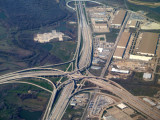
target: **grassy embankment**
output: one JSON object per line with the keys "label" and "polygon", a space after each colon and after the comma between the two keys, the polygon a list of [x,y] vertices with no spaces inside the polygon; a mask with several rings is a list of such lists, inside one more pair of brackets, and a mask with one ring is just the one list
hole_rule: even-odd
{"label": "grassy embankment", "polygon": [[133,11],[140,11],[140,10],[145,12],[147,13],[146,16],[159,22],[160,22],[160,11],[159,13],[160,9],[160,2],[157,0],[126,0],[126,4],[128,8],[129,9]]}
{"label": "grassy embankment", "polygon": [[[10,84],[8,85],[1,85],[0,94],[1,94],[0,99],[0,119],[3,120],[7,120],[11,119],[14,120],[25,119],[27,120],[32,119],[36,120],[40,119],[41,116],[43,111],[44,111],[48,101],[48,99],[50,95],[48,92],[43,91],[43,90],[36,87],[30,85],[18,84]],[[29,93],[28,91],[30,90],[31,92]]]}
{"label": "grassy embankment", "polygon": [[156,0],[128,0],[128,2],[138,5],[148,6],[153,8],[158,7],[160,6],[160,2]]}
{"label": "grassy embankment", "polygon": [[[66,61],[72,59],[73,53],[76,45],[75,41],[76,37],[76,25],[72,25],[68,24],[67,19],[73,19],[73,13],[72,15],[64,8],[60,8],[58,3],[53,0],[48,0],[39,4],[33,0],[27,1],[23,0],[20,2],[15,2],[8,0],[4,1],[0,1],[0,58],[0,63],[1,67],[0,70],[0,74],[2,74],[30,67],[38,66],[48,64],[54,64]],[[66,34],[73,38],[72,40],[63,42],[54,41],[49,43],[40,44],[33,41],[34,34],[40,33],[49,32],[54,29],[58,29],[57,30]]]}

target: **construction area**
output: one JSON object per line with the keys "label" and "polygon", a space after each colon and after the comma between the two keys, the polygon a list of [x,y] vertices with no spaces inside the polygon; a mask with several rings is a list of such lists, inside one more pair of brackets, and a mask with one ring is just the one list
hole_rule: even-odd
{"label": "construction area", "polygon": [[72,39],[68,36],[64,35],[64,33],[60,32],[55,31],[57,30],[51,30],[53,31],[41,34],[36,34],[34,38],[34,41],[36,41],[40,43],[45,43],[49,42],[54,39],[58,39],[59,41],[63,41],[63,38],[66,37],[70,39]]}
{"label": "construction area", "polygon": [[[150,81],[154,79],[154,74],[156,65],[156,59],[160,56],[159,37],[159,33],[148,32],[142,31],[146,23],[150,22],[150,25],[152,22],[148,20],[144,17],[136,13],[129,11],[108,6],[98,6],[96,7],[91,7],[86,9],[87,13],[89,17],[88,18],[91,24],[91,27],[93,31],[93,59],[91,69],[91,73],[98,75],[103,68],[106,62],[110,60],[111,53],[114,52],[112,62],[111,60],[111,65],[109,67],[109,72],[107,78],[122,78],[124,79],[131,75],[133,71],[147,73],[151,74],[152,77],[146,79],[144,76],[144,80]],[[115,35],[114,33],[115,38],[113,37],[107,36],[108,34],[112,35],[115,31],[116,30],[120,30],[120,32],[118,31]],[[112,74],[112,73],[116,73],[117,74]],[[116,44],[116,49],[115,47]],[[98,72],[95,71],[100,71]]]}
{"label": "construction area", "polygon": [[103,120],[136,120],[138,119],[145,120],[145,118],[136,112],[136,111],[125,104],[123,103],[121,103],[119,104],[106,109],[106,113],[103,115]]}

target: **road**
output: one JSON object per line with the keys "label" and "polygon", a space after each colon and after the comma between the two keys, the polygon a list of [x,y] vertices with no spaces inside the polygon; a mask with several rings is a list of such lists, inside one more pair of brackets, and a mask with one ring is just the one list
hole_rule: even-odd
{"label": "road", "polygon": [[[143,101],[138,98],[139,97],[134,96],[131,94],[126,90],[118,84],[110,80],[107,80],[103,78],[95,77],[91,77],[80,75],[75,74],[77,75],[72,74],[71,76],[76,79],[78,78],[81,79],[87,79],[87,81],[91,82],[103,88],[104,89],[109,91],[115,94],[132,106],[142,113],[143,113],[147,116],[155,120],[159,120],[157,119],[160,118],[160,116],[159,111],[154,110],[143,102]],[[65,95],[63,94],[62,96],[64,97],[60,97],[58,103],[56,105],[63,107],[62,110],[58,108],[58,111],[63,112],[63,110],[67,104],[67,102],[63,102],[68,100],[70,99],[68,99],[71,94],[71,86],[65,87],[64,86]],[[53,92],[53,93],[49,102],[49,107],[47,107],[48,111],[50,111],[53,103],[54,97],[56,92]],[[30,76],[32,72],[24,72],[23,75]],[[47,76],[51,74],[51,73],[47,72],[48,71],[43,71],[43,73],[46,72],[45,76],[46,75]],[[8,81],[14,80],[13,78],[12,80],[13,75],[12,77],[8,77],[12,79],[10,80],[8,78]],[[54,115],[58,116],[58,113],[54,113],[53,111]],[[19,78],[24,77],[19,75],[18,74]],[[0,78],[0,82],[5,80],[1,79]],[[64,75],[64,72],[61,72],[62,75]],[[33,72],[34,75],[37,72]],[[55,72],[52,73],[53,75]],[[37,71],[38,73],[40,72],[38,71]],[[50,113],[48,112],[47,112],[48,114]],[[59,104],[62,103],[64,104]],[[48,73],[48,75],[46,74]],[[55,109],[57,109],[56,107]],[[59,102],[60,101],[62,102]]]}
{"label": "road", "polygon": [[153,107],[151,107],[146,104],[140,99],[138,97],[134,96],[130,93],[124,89],[120,88],[117,87],[113,85],[108,82],[105,82],[101,80],[95,79],[89,79],[86,81],[90,81],[90,82],[95,84],[101,87],[105,90],[107,90],[113,93],[118,96],[122,99],[128,104],[135,108],[137,108],[135,109],[141,113],[145,114],[149,119],[159,120],[160,116],[160,112],[157,110],[151,108]]}
{"label": "road", "polygon": [[74,89],[74,82],[73,81],[69,83],[64,87],[64,88],[58,101],[52,111],[49,117],[49,120],[60,120],[62,117],[65,109],[70,99],[70,97],[72,93],[72,92]]}
{"label": "road", "polygon": [[[52,85],[54,89],[51,93],[51,96],[45,111],[42,119],[45,120],[57,120],[61,119],[71,97],[72,97],[74,89],[74,80],[79,79],[85,79],[83,83],[84,85],[85,81],[88,81],[101,87],[105,90],[107,90],[113,93],[118,96],[127,103],[146,116],[150,119],[157,120],[159,120],[160,116],[159,111],[155,109],[153,109],[146,104],[140,99],[138,97],[134,96],[126,90],[121,86],[113,81],[102,78],[104,76],[106,69],[107,69],[110,62],[114,53],[114,51],[111,55],[110,59],[106,65],[104,70],[102,72],[101,77],[87,76],[81,75],[83,74],[78,74],[78,71],[82,71],[87,69],[90,65],[91,64],[92,50],[92,33],[85,15],[85,6],[82,1],[77,1],[76,4],[76,9],[78,14],[79,22],[78,34],[80,35],[78,40],[78,45],[74,59],[78,62],[76,63],[77,67],[78,68],[74,71],[70,72],[65,72],[61,70],[50,68],[50,66],[31,68],[15,72],[10,73],[0,76],[0,84],[8,83],[12,82],[13,83],[23,78],[40,78],[47,81],[48,82]],[[56,86],[49,80],[45,78],[42,78],[45,76],[65,76],[72,79],[70,79],[62,83],[58,86]],[[57,92],[61,87],[64,87],[62,91],[61,95],[54,107],[52,110],[52,107],[53,103],[54,103]],[[82,47],[80,51],[80,44],[81,38],[80,36],[82,36],[83,43],[81,43]],[[115,45],[115,49],[118,42],[120,36],[119,36],[118,37]],[[122,28],[120,32],[120,35],[123,31],[123,25]],[[124,25],[125,26],[126,22]]]}
{"label": "road", "polygon": [[80,42],[82,43],[82,47],[80,52],[79,59],[77,62],[78,62],[77,67],[78,65],[78,69],[82,70],[87,68],[89,67],[91,63],[92,51],[92,35],[90,27],[88,24],[87,17],[86,19],[85,12],[85,4],[84,6],[83,2],[79,1],[80,2],[76,2],[76,7],[79,17],[79,23],[80,27],[79,29],[81,30],[82,40],[84,42]]}

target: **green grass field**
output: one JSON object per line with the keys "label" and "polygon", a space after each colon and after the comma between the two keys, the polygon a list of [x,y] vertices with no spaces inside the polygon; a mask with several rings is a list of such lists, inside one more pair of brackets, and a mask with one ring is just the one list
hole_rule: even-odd
{"label": "green grass field", "polygon": [[[10,119],[14,120],[18,120],[22,119],[29,120],[29,118],[35,120],[41,119],[40,118],[47,104],[48,99],[50,96],[50,94],[36,87],[30,85],[18,84],[9,84],[7,85],[1,85],[0,94],[0,120],[10,120]],[[32,94],[30,94],[29,95],[28,90],[32,90]],[[34,94],[34,98],[33,96]],[[34,117],[33,115],[34,113]]]}
{"label": "green grass field", "polygon": [[[126,4],[128,8],[129,9],[133,11],[141,11],[139,10],[146,12],[147,13],[146,16],[159,22],[160,22],[160,11],[159,13],[160,9],[160,6],[155,7],[143,5],[134,4],[130,2],[127,1],[129,0],[125,0],[126,2]],[[151,2],[158,2],[155,0],[151,0]],[[143,0],[146,2],[148,2],[148,0]]]}

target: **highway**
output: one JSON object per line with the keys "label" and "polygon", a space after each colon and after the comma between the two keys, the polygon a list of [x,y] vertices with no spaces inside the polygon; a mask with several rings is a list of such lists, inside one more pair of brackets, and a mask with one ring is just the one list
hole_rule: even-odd
{"label": "highway", "polygon": [[130,93],[124,89],[116,87],[108,82],[105,82],[101,80],[95,79],[89,79],[86,81],[90,81],[90,82],[95,84],[101,87],[105,90],[107,90],[113,93],[122,99],[128,104],[135,108],[137,108],[135,109],[141,113],[145,114],[149,119],[159,120],[160,116],[160,112],[157,110],[151,108],[153,107],[151,107],[146,104],[140,99],[138,97],[134,96]]}
{"label": "highway", "polygon": [[60,120],[62,117],[65,109],[70,99],[70,97],[72,93],[72,92],[74,89],[74,82],[73,81],[69,83],[64,87],[64,88],[58,101],[52,111],[49,117],[49,120]]}
{"label": "highway", "polygon": [[[72,74],[71,76],[76,79],[78,78],[81,79],[87,79],[87,81],[91,82],[103,88],[104,89],[109,91],[120,97],[122,99],[127,103],[135,108],[139,111],[143,113],[147,116],[155,120],[159,120],[157,119],[160,118],[160,116],[159,111],[154,110],[143,102],[143,101],[138,98],[139,97],[134,96],[131,94],[126,90],[122,87],[116,83],[110,80],[105,80],[107,79],[91,76],[93,77],[91,77],[80,75],[75,74],[77,75]],[[67,104],[67,102],[63,102],[69,100],[68,98],[70,97],[71,93],[71,91],[75,88],[71,89],[73,87],[69,86],[70,87],[65,86],[64,89],[65,93],[65,97],[64,94],[61,96],[64,96],[59,98],[59,100],[62,102],[56,104],[56,106],[60,106],[64,108],[60,109],[58,109],[61,113],[64,110]],[[54,90],[52,95],[47,108],[47,111],[50,111],[53,103],[56,92],[56,90]],[[24,72],[23,75],[30,76],[32,72]],[[47,76],[51,74],[47,71],[43,71],[42,73],[47,73],[44,76],[46,75]],[[14,80],[12,77],[15,77],[13,76],[11,77],[9,77],[8,80],[9,81]],[[0,83],[2,83],[5,81],[2,79],[0,79]],[[55,113],[57,117],[59,116],[58,113],[53,112],[55,116]],[[62,72],[58,74],[60,74],[64,75],[64,72]],[[24,77],[25,76],[19,76],[18,74],[19,78]],[[55,72],[52,72],[52,74],[56,74]],[[33,74],[36,74],[36,72],[33,72]],[[51,112],[47,112],[48,115]],[[37,71],[38,73],[40,72],[38,71]],[[68,74],[66,73],[65,73],[66,75]],[[12,79],[10,80],[9,79],[9,78]],[[64,104],[59,104],[62,103]],[[58,108],[53,108],[56,109]],[[52,120],[54,120],[53,118]]]}
{"label": "highway", "polygon": [[[131,94],[126,90],[118,84],[110,80],[105,80],[107,79],[92,76],[92,77],[85,76],[81,75],[73,74],[72,72],[71,76],[75,79],[79,78],[80,79],[87,79],[87,81],[91,82],[103,88],[104,89],[109,91],[120,97],[122,99],[127,103],[135,108],[139,111],[143,113],[147,116],[155,120],[159,120],[157,119],[160,118],[160,116],[159,111],[154,110],[137,97],[136,97]],[[43,76],[48,76],[52,74],[52,76],[57,75],[57,73],[54,71],[33,71],[31,72],[16,73],[19,75],[16,75],[16,74],[6,78],[8,80],[2,79],[4,78],[0,79],[0,83],[9,82],[13,81],[16,79],[20,79],[24,77],[36,77],[43,74]],[[64,103],[60,105],[59,103],[59,101],[56,105],[63,107],[62,111],[59,109],[60,112],[63,112],[68,102],[63,102],[69,100],[68,98],[70,97],[71,93],[72,90],[73,92],[73,89],[71,90],[72,87],[70,85],[69,87],[65,86],[64,89],[65,87],[64,91],[66,91],[64,96],[64,93],[62,96],[64,97],[60,97],[59,100],[61,101],[60,103]],[[46,110],[47,111],[45,115],[46,116],[45,118],[47,119],[50,113],[51,107],[53,103],[57,89],[55,89],[52,94]],[[64,72],[58,71],[58,76],[59,75],[66,75],[66,76],[70,73],[66,73]],[[52,114],[54,113],[55,116],[55,113],[57,117],[59,116],[58,113],[57,113],[53,112]],[[69,81],[65,82],[67,84],[68,82]],[[71,79],[70,82],[72,81]],[[55,109],[57,109],[56,107]],[[52,120],[54,120],[53,118]]]}
{"label": "highway", "polygon": [[80,36],[82,33],[82,41],[83,39],[81,51],[79,56],[79,60],[76,62],[78,62],[77,67],[78,65],[78,69],[82,70],[87,68],[89,67],[91,63],[92,51],[92,35],[90,27],[88,24],[87,19],[85,15],[85,4],[84,6],[83,2],[79,1],[80,2],[76,2],[76,7],[79,17],[79,23],[81,32]]}
{"label": "highway", "polygon": [[[42,119],[43,120],[59,120],[62,118],[70,99],[75,92],[80,91],[79,89],[75,90],[74,86],[75,84],[75,80],[82,80],[81,84],[83,85],[86,81],[88,81],[99,86],[103,89],[111,92],[117,96],[141,113],[148,117],[148,119],[159,120],[160,116],[159,111],[155,109],[154,109],[146,104],[139,98],[135,96],[134,96],[121,86],[118,84],[110,80],[103,78],[106,70],[107,69],[110,62],[114,53],[114,51],[111,55],[110,59],[106,65],[104,70],[102,72],[101,77],[90,76],[86,76],[82,75],[79,71],[81,71],[85,70],[89,67],[91,63],[92,53],[92,33],[89,25],[85,15],[85,4],[81,1],[77,1],[76,4],[75,10],[77,11],[78,23],[78,42],[76,51],[72,61],[67,62],[64,64],[76,61],[76,66],[74,71],[70,72],[60,70],[51,68],[52,65],[37,67],[14,72],[3,75],[0,76],[0,84],[11,83],[22,83],[34,85],[51,93],[51,97],[50,98]],[[46,89],[40,86],[27,82],[23,82],[19,81],[23,78],[38,78],[44,80],[48,82],[52,85],[53,89],[53,91],[46,90]],[[70,79],[57,85],[57,86],[52,83],[53,82],[48,79],[44,78],[46,76],[57,76],[62,77],[64,76]],[[62,93],[61,94],[57,102],[53,108],[52,110],[52,108],[58,90],[63,87]],[[123,31],[123,25],[120,31],[120,36]],[[119,40],[119,36],[116,41],[115,48]],[[82,86],[78,87],[81,89]]]}

